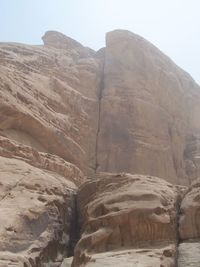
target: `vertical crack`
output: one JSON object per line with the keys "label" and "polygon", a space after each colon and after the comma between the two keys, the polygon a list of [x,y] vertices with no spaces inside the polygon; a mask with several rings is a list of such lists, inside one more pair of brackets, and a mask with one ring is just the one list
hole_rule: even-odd
{"label": "vertical crack", "polygon": [[177,240],[176,247],[175,264],[176,267],[180,266],[179,265],[178,261],[179,255],[179,246],[180,242],[179,229],[180,211],[181,210],[180,206],[181,208],[181,203],[184,196],[184,194],[182,190],[181,192],[181,188],[177,188],[178,190],[178,194],[176,204],[176,236]]}
{"label": "vertical crack", "polygon": [[98,161],[99,141],[98,143],[100,130],[101,124],[101,110],[103,94],[104,86],[104,76],[105,60],[105,51],[103,51],[104,53],[104,55],[102,67],[102,73],[100,83],[98,98],[98,110],[97,127],[96,139],[95,152],[95,173],[97,173],[97,170],[99,166]]}
{"label": "vertical crack", "polygon": [[69,249],[69,253],[68,253],[67,257],[70,257],[74,255],[74,250],[75,246],[78,241],[80,237],[79,217],[77,203],[77,194],[75,194],[74,197],[74,205],[72,211],[72,217],[70,231]]}

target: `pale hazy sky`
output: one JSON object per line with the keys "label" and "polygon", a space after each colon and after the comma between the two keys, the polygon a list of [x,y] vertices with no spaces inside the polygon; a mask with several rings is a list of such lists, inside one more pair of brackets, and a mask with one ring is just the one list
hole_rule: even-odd
{"label": "pale hazy sky", "polygon": [[0,0],[0,42],[10,41],[34,44],[40,44],[42,35],[48,30],[55,30],[59,31],[96,50],[104,46],[105,33],[117,28],[129,30],[138,34],[149,40],[170,57],[181,67],[190,73],[196,81],[200,84],[200,0]]}

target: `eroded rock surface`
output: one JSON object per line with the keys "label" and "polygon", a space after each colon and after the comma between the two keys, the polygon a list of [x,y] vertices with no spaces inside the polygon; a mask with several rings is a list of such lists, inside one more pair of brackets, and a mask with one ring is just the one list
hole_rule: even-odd
{"label": "eroded rock surface", "polygon": [[[71,256],[73,247],[78,231],[76,223],[80,218],[81,236],[76,246],[73,266],[113,266],[172,267],[178,264],[182,267],[193,265],[198,266],[199,259],[198,255],[200,234],[199,219],[199,180],[194,181],[188,191],[171,184],[188,185],[200,176],[200,88],[190,76],[175,65],[172,61],[146,40],[128,31],[117,30],[106,34],[106,47],[97,52],[58,32],[50,31],[43,36],[44,45],[35,46],[12,43],[0,43],[0,267],[28,266],[35,267],[58,267],[65,256]],[[83,184],[78,193],[79,214],[76,213],[75,195],[78,187]],[[71,266],[71,258],[63,262],[62,266]],[[179,255],[177,262],[177,244],[180,240]],[[111,174],[116,172],[128,172],[134,174]],[[92,179],[84,184],[88,176]],[[151,175],[164,178],[167,182]]]}
{"label": "eroded rock surface", "polygon": [[0,157],[0,248],[0,266],[24,266],[28,267],[35,266],[43,266],[50,261],[55,262],[61,261],[63,256],[69,254],[69,247],[71,222],[73,218],[74,202],[74,196],[76,189],[74,183],[55,173],[40,169],[32,166],[18,159],[12,159]]}
{"label": "eroded rock surface", "polygon": [[200,179],[196,179],[192,184],[186,194],[181,203],[180,210],[179,231],[179,233],[181,240],[194,239],[200,239],[200,187]]}
{"label": "eroded rock surface", "polygon": [[[157,245],[165,247],[167,244],[172,246],[176,244],[177,236],[177,199],[178,193],[174,186],[159,178],[148,176],[124,174],[105,174],[100,175],[98,179],[87,182],[79,189],[77,198],[78,204],[78,209],[80,213],[81,235],[75,249],[74,266],[93,266],[93,262],[87,265],[87,262],[92,262],[97,260],[97,266],[103,265],[104,259],[100,260],[101,256],[94,256],[92,254],[122,249],[131,247],[135,249],[139,247],[148,248],[152,248]],[[131,260],[138,252],[133,250],[130,254],[130,259],[127,259],[127,266],[131,266]],[[153,261],[157,267],[161,263],[160,259],[157,255]],[[118,256],[113,252],[115,256],[107,266],[116,263]],[[170,257],[170,261],[174,262],[175,248]],[[122,263],[126,256],[127,252],[122,253]],[[139,256],[135,258],[135,264],[140,261]],[[146,258],[141,266],[145,266]],[[148,258],[148,253],[143,256]],[[175,266],[173,265],[162,265],[165,266]],[[148,251],[154,254],[154,251]],[[108,258],[110,254],[106,254]]]}
{"label": "eroded rock surface", "polygon": [[[46,152],[57,155],[70,162],[75,164],[86,173],[94,172],[96,164],[96,137],[98,126],[98,98],[100,87],[103,60],[102,56],[96,55],[94,51],[88,49],[59,33],[51,32],[44,35],[45,46],[32,46],[17,44],[0,44],[0,83],[1,87],[0,98],[0,133],[1,135],[37,149],[39,151]],[[70,46],[65,44],[70,42]]]}
{"label": "eroded rock surface", "polygon": [[[46,35],[44,46],[33,46],[18,44],[10,44],[6,43],[0,44],[0,163],[0,193],[1,197],[0,206],[0,267],[15,266],[59,266],[64,256],[71,254],[72,222],[75,218],[75,195],[77,187],[86,179],[79,167],[86,173],[94,170],[96,157],[95,152],[97,123],[91,114],[95,115],[98,110],[98,97],[102,59],[101,55],[96,57],[95,52],[71,41],[71,46],[66,46],[65,37],[57,33],[53,32]],[[90,142],[86,141],[90,138]]]}

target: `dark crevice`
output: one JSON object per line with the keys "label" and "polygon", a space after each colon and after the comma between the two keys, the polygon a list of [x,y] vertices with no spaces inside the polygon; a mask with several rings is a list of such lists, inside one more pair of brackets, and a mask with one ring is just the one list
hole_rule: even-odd
{"label": "dark crevice", "polygon": [[181,204],[183,197],[182,193],[180,191],[177,197],[176,206],[176,237],[177,241],[176,246],[175,263],[175,267],[178,267],[179,249],[180,240],[179,229],[179,223],[181,211]]}
{"label": "dark crevice", "polygon": [[69,251],[67,257],[72,257],[74,254],[74,249],[80,237],[79,217],[77,203],[77,195],[74,195],[74,206],[72,210],[72,217],[70,231],[69,249]]}
{"label": "dark crevice", "polygon": [[104,56],[102,69],[102,73],[101,77],[99,90],[98,97],[98,108],[97,129],[96,137],[95,154],[95,173],[96,173],[99,166],[98,162],[98,158],[99,142],[99,136],[101,124],[101,108],[103,95],[104,85],[104,75],[105,59],[105,53]]}

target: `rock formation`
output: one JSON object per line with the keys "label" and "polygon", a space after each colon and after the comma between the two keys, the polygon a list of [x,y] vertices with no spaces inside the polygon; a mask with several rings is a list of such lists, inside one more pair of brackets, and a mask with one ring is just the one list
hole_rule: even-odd
{"label": "rock formation", "polygon": [[58,174],[46,171],[32,166],[19,159],[0,157],[0,168],[1,172],[0,179],[0,237],[0,266],[42,266],[41,263],[52,261],[60,261],[57,255],[62,254],[68,255],[69,250],[69,245],[72,216],[74,207],[74,197],[76,186],[71,182]]}
{"label": "rock formation", "polygon": [[200,262],[200,179],[198,179],[192,183],[192,184],[185,195],[181,203],[180,209],[179,230],[180,241],[181,241],[179,248],[179,267],[191,266],[198,267]]}
{"label": "rock formation", "polygon": [[[142,266],[149,263],[146,258],[143,263],[133,255],[138,253],[145,254],[148,259],[149,254],[156,258],[158,252],[162,258],[158,260],[159,264],[166,261],[165,256],[170,259],[170,265],[163,266],[171,266],[175,259],[175,248],[177,237],[177,205],[178,193],[175,187],[163,180],[155,177],[138,175],[120,174],[102,174],[99,179],[92,180],[84,184],[79,190],[77,197],[81,229],[82,235],[75,249],[74,266],[81,266],[82,262],[93,261],[101,262],[101,258],[105,261],[104,256],[92,256],[92,254],[113,251],[113,255],[106,254],[105,256],[114,258],[104,266],[114,266],[117,260],[119,252],[114,251],[121,248],[120,256],[125,259],[130,253],[130,262],[126,265],[132,267],[131,258],[135,258],[135,265],[139,261]],[[132,250],[127,251],[131,246]],[[144,248],[140,250],[137,248]],[[159,252],[157,251],[159,246]]]}
{"label": "rock formation", "polygon": [[[64,40],[65,49],[61,46],[59,50],[56,45],[59,40],[59,34],[57,39],[51,36],[51,32],[43,37],[46,46],[28,46],[17,44],[0,44],[0,58],[1,62],[0,75],[1,90],[0,117],[0,125],[1,135],[18,142],[32,147],[41,152],[46,152],[57,155],[70,162],[75,164],[87,173],[95,168],[95,161],[96,157],[95,152],[98,123],[96,119],[98,116],[98,97],[101,78],[101,71],[102,61],[101,56],[95,56],[92,51],[76,43],[72,48],[71,40],[66,37]],[[52,39],[55,40],[55,46],[52,45]],[[69,48],[67,49],[67,42],[70,42]]]}
{"label": "rock formation", "polygon": [[188,184],[189,180],[197,177],[198,169],[198,144],[200,129],[200,121],[198,118],[199,111],[200,91],[198,85],[192,80],[190,76],[180,69],[174,63],[151,44],[142,38],[129,32],[118,30],[107,34],[106,41],[104,72],[104,85],[100,105],[101,107],[97,157],[98,171],[138,173],[157,176],[165,179],[173,183],[184,184]]}
{"label": "rock formation", "polygon": [[13,43],[0,43],[0,267],[7,267],[21,266],[25,267],[108,266],[174,267],[199,266],[200,258],[200,228],[199,223],[200,191],[199,187],[200,165],[200,88],[191,77],[154,46],[141,37],[127,31],[117,30],[106,34],[106,46],[97,52],[58,32],[48,31],[42,38],[45,45],[35,46]]}

